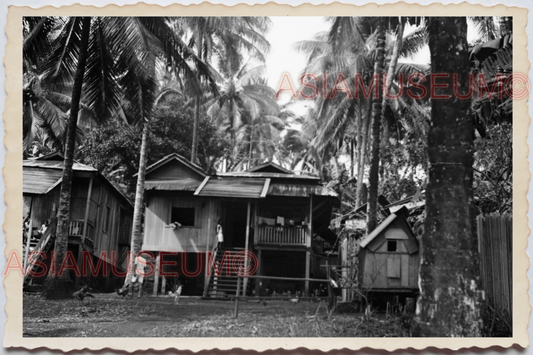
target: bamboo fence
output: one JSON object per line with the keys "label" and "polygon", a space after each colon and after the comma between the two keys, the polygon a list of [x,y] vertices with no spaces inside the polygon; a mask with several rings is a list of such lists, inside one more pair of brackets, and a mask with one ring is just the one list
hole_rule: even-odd
{"label": "bamboo fence", "polygon": [[512,214],[492,214],[484,216],[481,215],[477,217],[478,236],[480,256],[481,278],[482,286],[485,291],[488,302],[491,307],[507,319],[512,320],[512,282],[513,278],[512,273]]}

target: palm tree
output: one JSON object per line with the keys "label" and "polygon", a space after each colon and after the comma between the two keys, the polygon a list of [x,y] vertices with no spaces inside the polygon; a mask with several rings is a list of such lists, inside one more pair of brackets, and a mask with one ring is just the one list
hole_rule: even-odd
{"label": "palm tree", "polygon": [[[426,189],[426,211],[425,232],[422,237],[422,251],[423,257],[420,269],[421,296],[418,300],[419,313],[415,335],[441,337],[459,336],[476,337],[481,335],[479,272],[479,261],[477,239],[474,231],[472,182],[473,178],[473,157],[472,124],[469,100],[459,100],[452,95],[449,100],[431,100],[431,124],[428,140],[428,152],[430,164],[428,185]],[[429,41],[432,71],[442,73],[459,73],[461,83],[467,83],[470,65],[466,41],[467,25],[465,17],[444,17],[429,19]],[[441,94],[452,94],[452,83],[450,78],[448,90]]]}
{"label": "palm tree", "polygon": [[[372,55],[374,49],[371,45],[367,45],[367,41],[371,34],[364,25],[365,18],[349,17],[337,17],[330,20],[332,24],[328,33],[317,35],[313,41],[304,41],[297,44],[297,49],[308,54],[308,62],[305,72],[326,73],[328,82],[324,83],[320,75],[317,85],[320,89],[324,87],[333,88],[339,75],[343,75],[351,92],[355,92],[357,83],[353,79],[357,73],[367,80],[372,70]],[[319,156],[321,161],[328,161],[333,154],[344,145],[345,132],[354,132],[355,140],[359,159],[366,154],[366,132],[364,128],[367,126],[369,110],[369,100],[362,98],[357,99],[343,92],[336,93],[334,99],[330,98],[332,89],[328,92],[322,93],[316,100],[315,110],[310,111],[308,121],[304,126],[303,133],[309,137],[313,137],[308,152]],[[361,192],[364,165],[361,160],[358,166],[358,188]]]}
{"label": "palm tree", "polygon": [[[32,154],[31,150],[34,142],[34,138],[41,139],[40,144],[51,150],[64,150],[64,141],[66,137],[66,128],[68,117],[67,113],[71,105],[71,99],[72,85],[53,89],[48,87],[47,82],[44,78],[43,63],[46,57],[53,50],[54,33],[60,25],[57,18],[49,17],[23,17],[23,24],[23,111],[23,151],[24,157]],[[82,103],[82,117],[94,118],[90,109]],[[82,132],[78,130],[77,142],[82,138]]]}
{"label": "palm tree", "polygon": [[[84,78],[88,54],[91,17],[73,19],[72,28],[79,28],[80,34],[79,41],[76,45],[79,54],[77,60],[72,95],[72,101],[65,145],[64,166],[60,191],[60,198],[58,212],[55,248],[56,258],[55,265],[57,271],[61,267],[68,245],[68,230],[73,171],[72,171],[75,143],[75,135],[78,117],[79,106],[82,92],[83,78]],[[70,293],[69,289],[65,287],[64,283],[69,281],[65,273],[62,279],[52,277],[47,279],[44,291],[47,298],[64,298]]]}
{"label": "palm tree", "polygon": [[[194,76],[193,70],[187,65],[187,60],[191,61],[206,78],[210,80],[209,71],[203,63],[188,50],[187,46],[171,29],[166,18],[102,17],[73,18],[56,18],[59,24],[52,51],[44,64],[44,77],[50,87],[61,87],[72,84],[72,96],[65,149],[65,158],[56,237],[56,271],[63,261],[68,241],[68,222],[72,176],[72,166],[75,147],[75,136],[82,93],[87,100],[88,106],[96,112],[96,116],[103,120],[111,117],[125,99],[135,107],[131,111],[137,120],[146,120],[150,115],[154,102],[157,87],[153,76],[156,56],[163,57],[169,66],[181,69],[182,75]],[[49,298],[68,296],[68,287],[62,287],[65,280],[52,277],[48,281],[46,294]],[[131,240],[139,240],[139,233],[135,233]],[[140,216],[140,208],[136,208],[136,213]]]}
{"label": "palm tree", "polygon": [[[309,53],[309,63],[305,71],[312,72],[328,72],[330,81],[326,86],[330,88],[334,86],[339,74],[343,74],[351,93],[356,92],[358,83],[353,80],[355,73],[366,79],[365,86],[373,79],[374,65],[381,56],[389,65],[387,80],[387,92],[391,91],[396,73],[415,69],[411,64],[397,65],[402,45],[403,28],[407,19],[386,19],[381,27],[387,24],[391,27],[396,26],[398,31],[387,31],[385,38],[380,38],[378,29],[379,21],[375,19],[342,17],[332,19],[332,25],[327,36],[317,36],[316,40],[298,43],[298,49]],[[355,139],[348,139],[346,143],[356,142],[358,159],[356,207],[362,203],[363,178],[370,122],[373,116],[379,115],[379,119],[372,121],[379,126],[374,126],[372,171],[376,177],[371,179],[373,201],[377,201],[377,175],[379,167],[379,146],[382,140],[376,134],[380,132],[386,109],[390,106],[395,112],[406,105],[388,101],[384,95],[377,102],[363,98],[355,99],[350,95],[341,93],[333,99],[326,93],[327,100],[320,96],[317,101],[317,109],[310,114],[310,118],[319,121],[313,125],[317,128],[312,143],[324,160],[328,160],[326,153],[331,154],[341,147],[348,132],[353,132]],[[373,210],[369,214],[371,222],[375,224],[375,216],[376,202],[371,202]],[[383,44],[386,55],[380,53],[378,43]],[[375,111],[377,105],[381,105],[382,109]],[[323,84],[320,80],[317,86],[321,88]],[[395,113],[400,120],[402,116]],[[349,150],[354,150],[352,145]]]}
{"label": "palm tree", "polygon": [[[190,45],[194,47],[197,55],[200,59],[207,63],[215,56],[219,58],[219,66],[223,72],[227,74],[229,69],[235,65],[238,69],[242,61],[243,52],[264,62],[264,54],[268,51],[270,46],[267,40],[263,37],[270,25],[270,20],[265,17],[186,17],[178,19],[178,23],[181,27],[182,31],[190,34]],[[203,90],[195,93],[195,118],[193,130],[191,161],[196,163],[198,143],[198,128],[200,112],[203,99]]]}
{"label": "palm tree", "polygon": [[237,158],[239,150],[237,139],[239,133],[245,125],[256,123],[262,116],[265,121],[269,116],[272,123],[272,116],[277,116],[280,112],[279,107],[274,99],[275,94],[274,90],[266,85],[258,79],[263,73],[265,66],[260,66],[250,69],[246,63],[236,72],[227,79],[220,96],[209,101],[206,105],[209,107],[207,113],[221,128],[224,131],[228,132],[234,145],[233,160],[233,166],[239,162]]}

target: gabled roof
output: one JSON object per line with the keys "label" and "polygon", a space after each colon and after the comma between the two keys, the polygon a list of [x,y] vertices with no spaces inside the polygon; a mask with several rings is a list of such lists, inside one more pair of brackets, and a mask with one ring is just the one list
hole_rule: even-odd
{"label": "gabled roof", "polygon": [[[50,155],[23,161],[23,194],[35,194],[39,195],[46,194],[52,190],[61,183],[64,166],[64,160],[49,160],[63,155],[59,153],[52,153]],[[82,164],[75,161],[73,167],[73,172],[89,172],[99,176],[107,183],[131,205],[131,202],[120,188],[118,188],[112,183],[96,169],[88,165]]]}
{"label": "gabled roof", "polygon": [[279,165],[272,162],[268,162],[261,164],[247,170],[249,172],[266,172],[270,173],[287,174],[293,174],[295,173],[290,170],[286,169]]}
{"label": "gabled roof", "polygon": [[23,177],[23,194],[46,194],[61,182],[62,176],[62,170],[51,169],[33,168],[24,168]]}
{"label": "gabled roof", "polygon": [[361,240],[360,245],[363,249],[365,247],[373,240],[388,226],[397,218],[397,214],[391,214],[375,229],[371,233]]}
{"label": "gabled roof", "polygon": [[175,160],[181,163],[190,169],[204,177],[208,174],[199,166],[193,163],[192,163],[182,156],[176,153],[172,153],[164,157],[155,163],[147,167],[146,175],[157,169],[169,163],[170,162]]}
{"label": "gabled roof", "polygon": [[368,235],[361,240],[360,245],[363,249],[368,245],[379,235],[394,221],[398,218],[400,218],[405,222],[405,226],[407,227],[413,238],[414,238],[414,234],[411,229],[407,221],[404,216],[404,213],[408,213],[406,209],[402,208],[402,209],[390,215],[373,231]]}

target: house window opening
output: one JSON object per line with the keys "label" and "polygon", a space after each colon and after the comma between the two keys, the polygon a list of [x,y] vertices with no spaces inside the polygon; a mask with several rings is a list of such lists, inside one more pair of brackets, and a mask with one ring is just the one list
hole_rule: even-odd
{"label": "house window opening", "polygon": [[390,252],[396,252],[397,250],[397,241],[395,240],[389,240],[387,243],[387,251]]}
{"label": "house window opening", "polygon": [[171,219],[170,223],[174,222],[178,222],[183,226],[195,226],[195,208],[190,208],[174,207],[172,208]]}

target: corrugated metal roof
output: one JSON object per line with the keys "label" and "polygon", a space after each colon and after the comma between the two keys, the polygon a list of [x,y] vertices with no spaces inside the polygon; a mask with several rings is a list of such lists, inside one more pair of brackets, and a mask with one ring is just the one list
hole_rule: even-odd
{"label": "corrugated metal roof", "polygon": [[[30,160],[23,160],[23,167],[35,167],[49,169],[57,169],[62,170],[64,167],[63,161],[53,160]],[[74,162],[73,166],[73,170],[78,171],[84,171],[97,172],[97,169],[87,165],[76,162]]]}
{"label": "corrugated metal roof", "polygon": [[23,194],[44,194],[52,187],[57,184],[61,180],[62,174],[62,170],[51,169],[41,168],[28,168],[23,170]]}
{"label": "corrugated metal roof", "polygon": [[228,172],[226,173],[219,173],[216,175],[223,177],[237,177],[260,178],[267,178],[290,179],[295,179],[315,181],[319,181],[321,179],[318,177],[304,175],[290,174],[277,173],[259,172]]}
{"label": "corrugated metal roof", "polygon": [[151,180],[145,182],[145,190],[153,190],[176,191],[195,191],[199,186],[201,182],[197,180],[193,179],[186,179],[185,178],[178,180]]}
{"label": "corrugated metal roof", "polygon": [[225,177],[223,178],[211,177],[204,185],[195,192],[195,195],[199,196],[214,197],[248,198],[260,198],[267,179],[265,178],[247,178],[245,179],[233,177]]}
{"label": "corrugated metal roof", "polygon": [[271,183],[268,191],[268,195],[287,196],[294,196],[307,197],[311,195],[328,196],[338,196],[335,192],[323,186],[319,185],[301,185],[277,183]]}
{"label": "corrugated metal roof", "polygon": [[[64,166],[63,161],[53,160],[47,160],[31,159],[23,161],[23,193],[28,194],[45,194],[53,187],[61,182],[62,175]],[[76,162],[73,165],[73,170],[80,172],[92,172],[100,176],[133,207],[132,203],[120,188],[116,186],[106,178],[98,172],[98,170],[90,166]]]}

